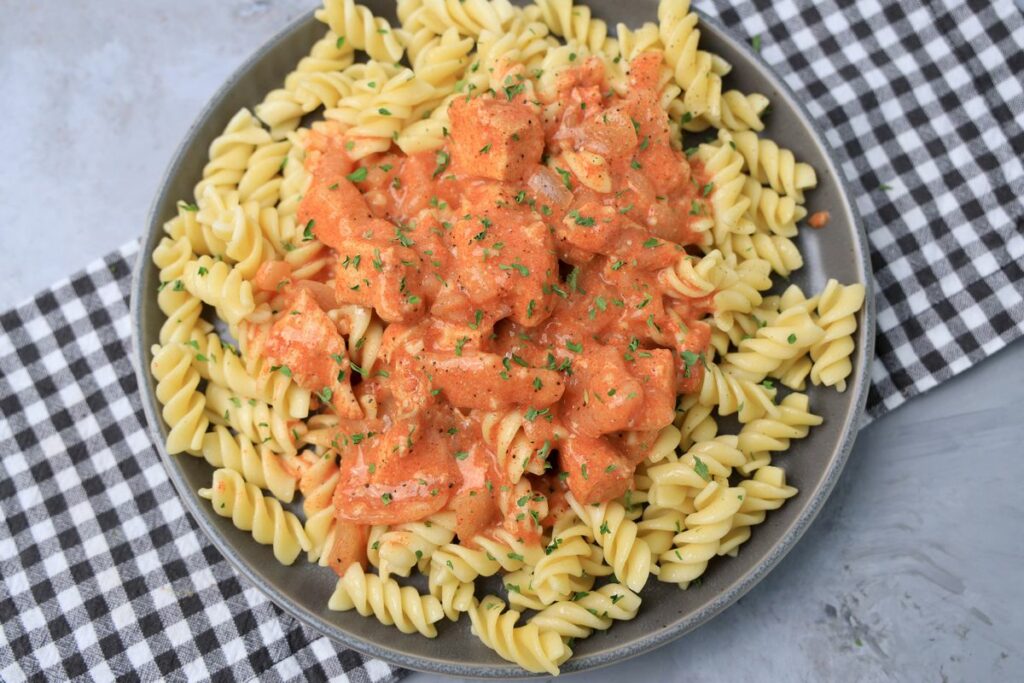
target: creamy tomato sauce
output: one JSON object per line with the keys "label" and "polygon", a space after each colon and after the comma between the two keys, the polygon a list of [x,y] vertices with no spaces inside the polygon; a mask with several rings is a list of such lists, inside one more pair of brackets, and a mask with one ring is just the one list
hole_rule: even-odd
{"label": "creamy tomato sauce", "polygon": [[[677,395],[700,389],[701,365],[684,359],[705,351],[710,329],[698,320],[711,310],[710,300],[669,296],[658,272],[673,265],[697,239],[690,222],[710,211],[702,169],[670,146],[667,116],[658,103],[657,78],[661,55],[640,55],[631,67],[631,87],[625,97],[610,93],[599,61],[588,61],[561,76],[556,104],[539,102],[513,68],[501,90],[455,100],[447,146],[439,151],[407,156],[397,152],[351,161],[343,134],[323,130],[312,137],[307,162],[313,177],[298,215],[317,238],[336,252],[338,264],[323,282],[289,283],[290,308],[275,321],[262,353],[277,365],[287,365],[298,382],[331,403],[341,420],[335,440],[342,474],[334,498],[337,519],[352,534],[335,547],[338,567],[364,559],[352,539],[365,538],[366,525],[401,523],[453,508],[461,543],[501,526],[527,540],[537,539],[563,505],[566,489],[584,504],[622,496],[659,430],[672,422]],[[387,325],[381,354],[373,368],[354,368],[325,310],[345,303],[369,306]],[[523,415],[516,446],[532,451],[525,464],[501,459],[483,429],[488,413],[515,414]],[[264,272],[263,281],[276,285],[285,273]]]}

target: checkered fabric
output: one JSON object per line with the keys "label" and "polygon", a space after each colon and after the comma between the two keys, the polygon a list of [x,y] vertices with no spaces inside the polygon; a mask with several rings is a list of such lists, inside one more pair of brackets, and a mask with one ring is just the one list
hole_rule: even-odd
{"label": "checkered fabric", "polygon": [[309,680],[392,681],[403,673],[380,660],[364,658],[303,627],[242,580],[197,528],[173,489],[148,433],[129,353],[129,274],[139,247],[134,242],[0,318],[0,681],[90,679],[98,681]]}
{"label": "checkered fabric", "polygon": [[[138,247],[134,242],[0,318],[0,680],[90,678],[97,680],[312,679],[392,680],[402,672],[336,646],[299,625],[238,578],[186,514],[167,477],[148,434],[128,353],[128,275]],[[1009,0],[917,3],[744,1],[697,4],[735,31],[760,36],[761,56],[785,77],[838,152],[869,232],[876,281],[879,336],[869,408],[876,416],[979,361],[1024,333],[1024,167],[1024,19]]]}

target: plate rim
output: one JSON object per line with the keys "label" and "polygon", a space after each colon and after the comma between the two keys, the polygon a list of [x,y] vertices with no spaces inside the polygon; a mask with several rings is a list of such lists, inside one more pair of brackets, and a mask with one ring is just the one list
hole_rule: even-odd
{"label": "plate rim", "polygon": [[[858,330],[858,363],[847,382],[852,405],[821,482],[788,530],[780,536],[763,558],[700,609],[667,626],[660,627],[632,643],[593,654],[574,656],[561,666],[562,673],[581,672],[615,664],[646,653],[679,638],[710,621],[754,588],[796,545],[824,507],[843,472],[865,416],[876,333],[874,286],[866,231],[847,179],[841,172],[841,162],[848,159],[844,150],[829,145],[822,130],[780,75],[720,21],[695,8],[701,25],[709,27],[716,38],[746,52],[776,93],[797,111],[800,123],[811,133],[813,144],[820,149],[841,200],[836,208],[843,211],[853,230],[854,263],[867,293]],[[263,60],[266,54],[314,19],[315,7],[296,16],[244,60],[216,90],[185,132],[161,178],[146,218],[146,228],[132,273],[130,309],[131,335],[130,354],[150,435],[164,467],[185,509],[216,549],[245,580],[292,617],[315,632],[370,657],[376,657],[403,668],[460,677],[538,678],[512,663],[496,663],[492,665],[454,664],[437,659],[400,653],[375,644],[336,626],[326,630],[320,617],[297,604],[262,577],[256,569],[238,557],[217,528],[167,449],[161,429],[162,417],[154,392],[150,388],[150,372],[143,364],[147,351],[142,332],[144,270],[149,266],[153,249],[162,235],[163,218],[158,212],[197,132],[216,111],[224,97]]]}

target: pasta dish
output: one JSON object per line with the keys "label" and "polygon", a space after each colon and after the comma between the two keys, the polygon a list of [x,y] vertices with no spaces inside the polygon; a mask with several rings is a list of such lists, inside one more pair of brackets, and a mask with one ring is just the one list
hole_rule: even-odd
{"label": "pasta dish", "polygon": [[[181,202],[152,258],[160,270],[159,306],[167,317],[151,365],[169,434],[167,451],[202,457],[215,469],[201,497],[289,565],[303,555],[339,577],[329,610],[357,610],[405,632],[435,637],[442,621],[468,615],[476,635],[499,655],[533,672],[556,674],[577,640],[637,615],[649,579],[689,587],[721,556],[735,555],[768,513],[796,494],[776,457],[823,420],[809,409],[808,384],[844,391],[864,288],[830,280],[819,293],[778,286],[804,263],[795,241],[803,223],[824,228],[827,214],[808,216],[804,193],[816,185],[815,170],[763,136],[767,98],[724,88],[730,64],[700,48],[700,30],[686,0],[661,0],[656,22],[613,30],[571,0],[541,0],[522,8],[501,0],[399,0],[396,27],[351,0],[327,0],[318,14],[326,33],[278,89],[234,117],[214,143],[194,197]],[[504,590],[486,595],[476,579],[498,575]],[[425,592],[406,580],[417,572],[426,575]]]}

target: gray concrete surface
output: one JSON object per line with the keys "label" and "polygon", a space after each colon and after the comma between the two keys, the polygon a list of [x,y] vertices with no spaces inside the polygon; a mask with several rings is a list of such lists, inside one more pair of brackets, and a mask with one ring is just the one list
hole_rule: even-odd
{"label": "gray concrete surface", "polygon": [[[1024,506],[1018,483],[1024,478],[1024,344],[1019,343],[976,368],[865,428],[837,491],[807,536],[767,579],[730,610],[699,631],[644,657],[572,679],[607,682],[627,680],[748,681],[955,681],[1024,680],[1024,536],[1020,529]],[[0,185],[0,308],[5,308],[139,233],[162,171],[193,117],[226,76],[282,24],[316,0],[180,0],[176,2],[117,0],[87,3],[0,1],[0,79],[5,91],[3,181]],[[407,680],[423,683],[442,679],[417,673]]]}

